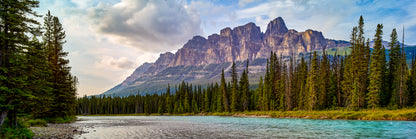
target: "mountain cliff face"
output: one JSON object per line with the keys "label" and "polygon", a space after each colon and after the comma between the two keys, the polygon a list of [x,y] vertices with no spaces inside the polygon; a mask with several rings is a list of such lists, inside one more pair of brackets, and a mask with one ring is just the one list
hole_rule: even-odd
{"label": "mountain cliff face", "polygon": [[250,73],[258,73],[264,71],[265,67],[265,60],[261,60],[269,57],[271,51],[283,56],[289,56],[309,53],[315,51],[320,51],[324,49],[339,47],[345,47],[350,46],[348,42],[325,39],[321,32],[312,30],[308,30],[301,32],[287,28],[282,18],[278,17],[270,22],[265,33],[261,32],[260,28],[253,23],[249,23],[245,25],[236,27],[232,29],[228,28],[222,29],[219,34],[213,34],[206,38],[199,36],[195,36],[174,54],[168,52],[161,55],[155,63],[146,63],[141,66],[130,76],[122,83],[103,94],[129,94],[138,92],[145,93],[157,92],[166,88],[163,84],[174,84],[183,80],[190,81],[197,83],[207,83],[207,81],[216,81],[222,68],[228,70],[230,64],[234,61],[243,61],[247,60],[256,62],[250,65]]}

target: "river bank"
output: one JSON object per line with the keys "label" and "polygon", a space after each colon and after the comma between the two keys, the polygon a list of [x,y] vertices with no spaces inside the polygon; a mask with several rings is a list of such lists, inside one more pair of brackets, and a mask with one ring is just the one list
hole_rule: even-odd
{"label": "river bank", "polygon": [[356,120],[387,120],[410,121],[416,121],[416,109],[412,108],[413,109],[407,109],[389,110],[385,109],[367,110],[360,110],[356,111],[346,110],[331,110],[309,111],[305,111],[301,110],[297,111],[257,111],[235,112],[219,112],[212,113],[210,112],[206,113],[202,113],[194,114],[196,113],[174,114],[170,114],[166,113],[162,114],[110,114],[86,115],[84,116],[222,116],[245,117],[273,118],[290,118],[313,119],[333,119]]}
{"label": "river bank", "polygon": [[36,139],[46,139],[44,138],[53,139],[62,139],[60,138],[66,139],[70,138],[69,139],[74,137],[74,135],[79,135],[85,133],[82,129],[81,127],[73,126],[69,123],[62,123],[58,124],[54,123],[50,123],[46,125],[48,126],[42,127],[31,127],[29,128],[34,134],[33,138]]}

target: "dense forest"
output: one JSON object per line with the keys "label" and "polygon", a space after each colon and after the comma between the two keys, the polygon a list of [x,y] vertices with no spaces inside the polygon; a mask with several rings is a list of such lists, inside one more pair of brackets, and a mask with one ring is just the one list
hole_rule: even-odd
{"label": "dense forest", "polygon": [[29,132],[23,123],[29,119],[49,119],[69,117],[75,114],[76,100],[76,90],[77,78],[70,73],[69,60],[64,58],[69,54],[63,51],[63,45],[66,43],[65,38],[65,32],[58,17],[51,15],[49,11],[44,17],[44,22],[42,26],[35,18],[42,17],[31,9],[39,7],[39,2],[35,0],[1,0],[0,5],[1,14],[0,23],[0,104],[0,124],[1,134],[0,138],[23,138],[30,137]]}
{"label": "dense forest", "polygon": [[385,48],[382,44],[383,24],[378,25],[373,40],[375,44],[372,51],[369,46],[370,39],[364,37],[364,19],[360,17],[358,26],[354,27],[351,34],[351,54],[337,54],[330,56],[323,51],[323,55],[319,56],[315,52],[308,58],[297,58],[293,56],[287,60],[272,52],[267,62],[266,72],[264,78],[260,77],[258,88],[254,90],[249,90],[248,67],[238,76],[234,62],[231,69],[231,81],[227,82],[224,77],[224,71],[222,71],[221,83],[212,83],[203,88],[199,85],[194,85],[183,82],[172,89],[168,87],[165,93],[140,95],[126,97],[94,96],[79,98],[77,105],[77,114],[103,114],[164,113],[171,113],[175,114],[188,113],[215,112],[262,111],[315,110],[335,109],[340,108],[351,110],[385,108],[397,109],[415,105],[416,95],[416,65],[414,55],[410,65],[407,64],[404,49],[400,44],[398,40],[396,29],[392,30],[390,37],[389,53],[386,57]]}

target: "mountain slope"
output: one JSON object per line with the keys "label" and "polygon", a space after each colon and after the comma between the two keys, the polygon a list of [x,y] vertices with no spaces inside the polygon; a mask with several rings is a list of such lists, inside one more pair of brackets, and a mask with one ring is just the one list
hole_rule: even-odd
{"label": "mountain slope", "polygon": [[236,61],[238,69],[243,69],[246,60],[250,60],[250,76],[260,75],[265,69],[266,60],[270,55],[271,50],[282,56],[287,56],[304,54],[325,49],[344,47],[350,46],[347,41],[337,41],[324,38],[321,32],[308,29],[302,33],[292,29],[287,29],[286,25],[280,16],[270,22],[265,33],[261,32],[260,28],[253,23],[249,23],[245,25],[232,28],[221,29],[220,34],[213,34],[206,38],[199,36],[195,36],[174,54],[169,52],[161,54],[155,63],[146,63],[137,68],[135,72],[120,84],[102,94],[109,95],[117,95],[122,96],[139,93],[152,93],[164,91],[168,83],[173,85],[185,81],[196,84],[204,84],[218,81],[222,69],[227,70],[233,61]]}

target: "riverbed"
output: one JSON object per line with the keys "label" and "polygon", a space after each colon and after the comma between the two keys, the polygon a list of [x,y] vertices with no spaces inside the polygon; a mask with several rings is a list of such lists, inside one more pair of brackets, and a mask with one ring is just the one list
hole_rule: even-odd
{"label": "riverbed", "polygon": [[288,119],[266,118],[255,118],[212,116],[79,116],[77,121],[71,124],[71,126],[79,127],[86,133],[79,135],[75,135],[74,138],[85,138],[89,139],[100,138],[169,138],[416,138],[416,122],[412,121],[371,121],[349,120],[324,120],[302,119]]}

